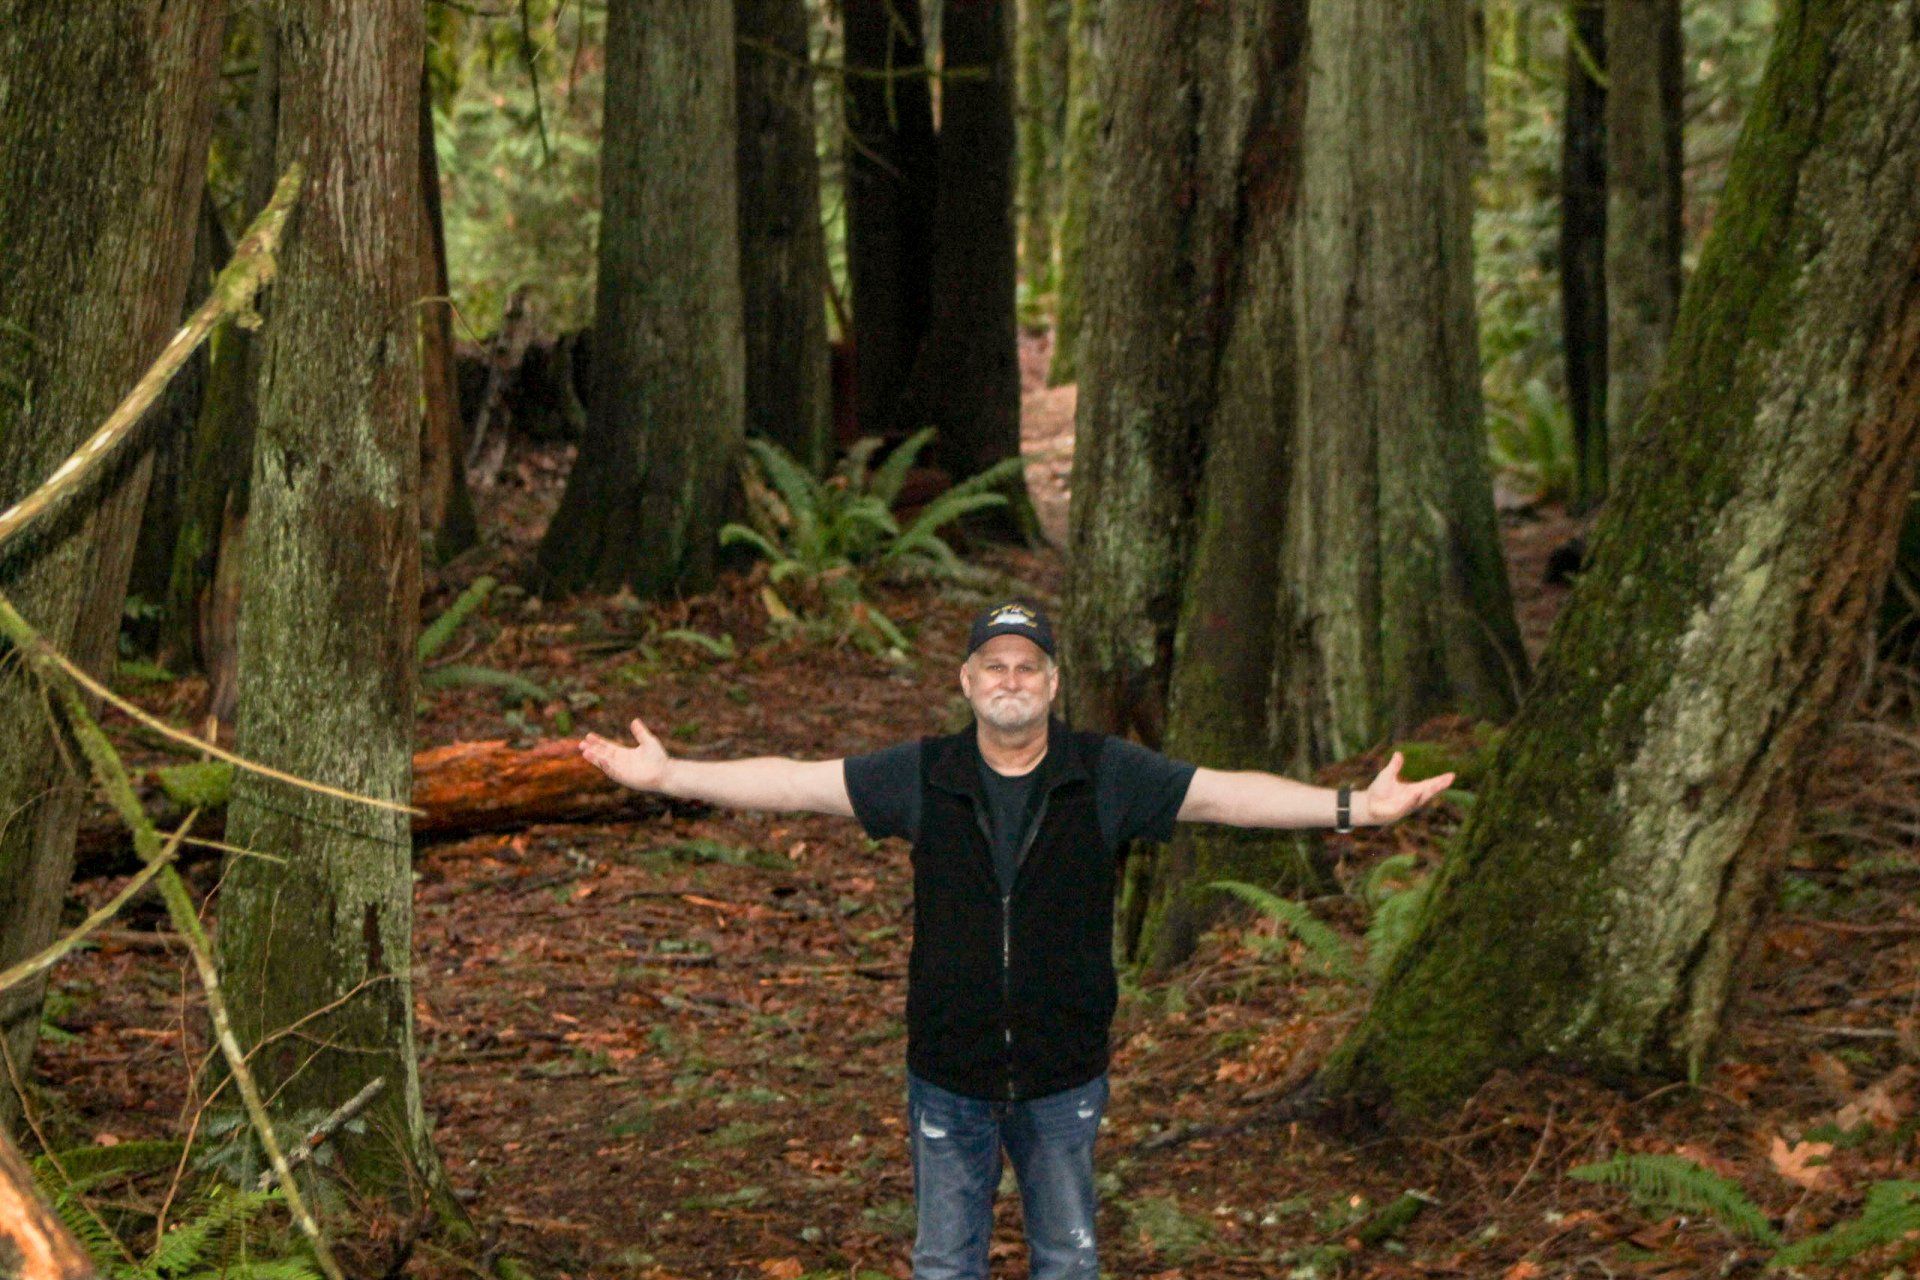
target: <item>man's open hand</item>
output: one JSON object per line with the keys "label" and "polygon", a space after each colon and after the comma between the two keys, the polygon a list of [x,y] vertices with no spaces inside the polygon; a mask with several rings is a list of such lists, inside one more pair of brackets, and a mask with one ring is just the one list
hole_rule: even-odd
{"label": "man's open hand", "polygon": [[663,785],[671,762],[660,741],[650,732],[638,717],[629,723],[637,745],[624,747],[590,732],[580,740],[579,749],[582,755],[616,782],[637,790],[659,790]]}
{"label": "man's open hand", "polygon": [[1395,821],[1424,806],[1451,785],[1456,775],[1452,771],[1417,783],[1400,780],[1399,772],[1403,764],[1403,753],[1396,751],[1365,791],[1366,810],[1362,821],[1371,825],[1383,825]]}

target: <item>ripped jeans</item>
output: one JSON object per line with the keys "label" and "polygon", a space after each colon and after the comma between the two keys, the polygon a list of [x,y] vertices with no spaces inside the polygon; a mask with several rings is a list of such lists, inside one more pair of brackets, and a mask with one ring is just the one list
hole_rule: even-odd
{"label": "ripped jeans", "polygon": [[1109,1091],[1106,1074],[1074,1089],[1020,1102],[997,1102],[965,1097],[940,1088],[908,1073],[908,1111],[918,1223],[913,1256],[913,1280],[986,1280],[993,1202],[1000,1181],[1002,1148],[1011,1162],[1021,1196],[1032,1280],[1094,1280],[1098,1273],[1092,1152]]}

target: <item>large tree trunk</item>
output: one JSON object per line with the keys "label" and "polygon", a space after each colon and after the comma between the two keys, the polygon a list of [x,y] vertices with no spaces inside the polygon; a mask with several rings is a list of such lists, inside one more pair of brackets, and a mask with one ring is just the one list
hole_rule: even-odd
{"label": "large tree trunk", "polygon": [[1068,35],[1069,44],[1065,131],[1062,146],[1060,212],[1057,239],[1058,271],[1054,344],[1048,372],[1049,385],[1077,383],[1084,321],[1084,253],[1094,185],[1099,167],[1100,119],[1104,91],[1100,83],[1103,47],[1102,0],[1070,0]]}
{"label": "large tree trunk", "polygon": [[[941,27],[942,66],[935,235],[929,323],[902,395],[902,424],[915,429],[930,425],[939,429],[930,454],[955,480],[971,476],[1020,452],[1020,374],[1017,349],[1012,22],[1011,0],[966,0],[945,6]],[[1010,503],[982,522],[1002,533],[1015,534],[1031,520],[1024,483],[1016,476],[1003,487]]]}
{"label": "large tree trunk", "polygon": [[[1213,389],[1240,259],[1240,166],[1250,154],[1247,117],[1267,90],[1256,83],[1232,87],[1220,82],[1222,58],[1253,55],[1226,41],[1231,24],[1256,21],[1245,4],[1224,8],[1171,4],[1113,6],[1104,16],[1103,155],[1113,159],[1094,171],[1083,270],[1087,305],[1077,412],[1062,657],[1071,717],[1080,728],[1135,735],[1155,746],[1162,741],[1174,638],[1186,579],[1200,458],[1217,402]],[[1243,74],[1274,75],[1274,65],[1255,62]],[[1262,164],[1278,163],[1278,153],[1251,157]]]}
{"label": "large tree trunk", "polygon": [[1361,0],[1315,0],[1303,184],[1301,442],[1295,457],[1283,567],[1281,704],[1306,762],[1343,758],[1444,711],[1503,718],[1515,704],[1524,664],[1496,530],[1482,421],[1471,258],[1471,137],[1465,81],[1466,10],[1456,5],[1381,5]]}
{"label": "large tree trunk", "polygon": [[842,7],[845,55],[847,261],[852,302],[857,431],[863,435],[897,435],[902,427],[896,411],[912,362],[928,324],[936,183],[936,157],[920,0],[846,0]]}
{"label": "large tree trunk", "polygon": [[[1240,5],[1230,16],[1197,26],[1190,53],[1193,71],[1213,67],[1199,111],[1230,143],[1204,160],[1197,175],[1208,206],[1219,202],[1235,229],[1230,274],[1221,281],[1209,404],[1203,410],[1204,474],[1175,647],[1165,750],[1219,768],[1292,769],[1291,744],[1276,740],[1271,706],[1280,546],[1297,397],[1294,247],[1301,155],[1307,0]],[[1291,894],[1318,879],[1304,841],[1286,834],[1187,825],[1153,860],[1130,863],[1122,937],[1139,921],[1129,954],[1162,972],[1190,956],[1200,933],[1219,913],[1221,896],[1204,888],[1215,879],[1243,880]],[[1130,77],[1113,83],[1115,106],[1147,84]],[[1144,887],[1133,868],[1151,866]],[[1223,65],[1218,50],[1236,51]]]}
{"label": "large tree trunk", "polygon": [[1607,155],[1608,89],[1599,77],[1609,75],[1605,0],[1578,0],[1571,6],[1562,128],[1559,257],[1563,350],[1575,455],[1573,508],[1582,512],[1598,504],[1606,493],[1608,451],[1608,293],[1607,288],[1608,212]]}
{"label": "large tree trunk", "polygon": [[432,559],[441,563],[478,543],[479,531],[463,464],[466,440],[460,416],[450,294],[430,74],[423,63],[419,96],[418,135],[421,196],[419,311],[423,408],[421,502],[421,541]]}
{"label": "large tree trunk", "polygon": [[[259,345],[253,333],[228,320],[216,329],[208,345],[208,373],[188,441],[160,646],[162,660],[179,668],[197,666],[208,675],[209,699],[203,711],[227,723],[232,709],[235,610],[227,606],[215,584],[236,582],[251,465]],[[255,11],[249,19],[256,70],[250,96],[244,148],[245,172],[241,190],[241,213],[248,222],[267,204],[278,176],[274,168],[278,110],[278,46],[272,23]],[[270,295],[255,310],[265,315],[271,308]]]}
{"label": "large tree trunk", "polygon": [[[410,0],[336,0],[279,9],[280,89],[278,165],[303,164],[304,190],[286,238],[271,322],[263,332],[243,604],[239,621],[240,694],[236,744],[242,755],[341,789],[404,802],[410,790],[420,578],[417,266],[421,218],[417,102],[423,46],[422,9]],[[443,1186],[422,1110],[413,1027],[410,847],[406,815],[296,789],[247,773],[234,783],[227,838],[275,858],[232,858],[219,899],[219,957],[238,1036],[281,1115],[335,1108],[376,1075],[386,1078],[365,1136],[335,1135],[340,1169],[359,1194],[407,1214]]]}
{"label": "large tree trunk", "polygon": [[1018,7],[1018,67],[1019,246],[1021,274],[1031,294],[1050,290],[1054,284],[1053,229],[1058,211],[1059,172],[1066,89],[1068,37],[1068,0],[1020,0]]}
{"label": "large tree trunk", "polygon": [[[93,6],[0,4],[0,243],[8,247],[0,259],[0,508],[31,493],[95,429],[151,362],[180,320],[202,190],[224,11],[221,4],[171,5],[150,1]],[[50,942],[71,871],[73,837],[88,783],[70,767],[76,748],[54,740],[44,697],[22,663],[0,661],[0,847],[0,968]],[[0,553],[0,589],[54,646],[97,675],[111,662],[150,467],[130,459]],[[23,1070],[34,1047],[44,982],[34,980],[0,995],[0,1032]],[[17,1095],[0,1081],[0,1129],[10,1128],[18,1113]]]}
{"label": "large tree trunk", "polygon": [[1701,1071],[1711,1055],[1734,974],[1798,816],[1808,763],[1823,727],[1855,689],[1874,611],[1907,505],[1920,426],[1920,16],[1915,0],[1801,0],[1783,6],[1768,69],[1732,164],[1719,218],[1680,316],[1664,373],[1616,480],[1585,571],[1555,628],[1535,686],[1505,737],[1479,799],[1434,882],[1417,933],[1396,959],[1364,1023],[1332,1065],[1329,1084],[1419,1112],[1470,1091],[1492,1068],[1559,1054],[1605,1073]]}
{"label": "large tree trunk", "polygon": [[630,587],[644,597],[703,589],[714,580],[717,543],[744,426],[745,404],[735,141],[735,59],[732,5],[725,0],[616,0],[608,6],[606,98],[592,396],[587,431],[564,496],[539,553],[539,573],[549,591]]}
{"label": "large tree trunk", "polygon": [[1606,0],[1610,84],[1607,101],[1606,150],[1608,202],[1606,266],[1609,327],[1607,430],[1609,454],[1618,458],[1646,404],[1660,370],[1679,307],[1683,229],[1683,48],[1680,0]]}
{"label": "large tree trunk", "polygon": [[808,16],[803,0],[736,0],[740,264],[745,356],[746,431],[777,443],[822,475],[831,456],[831,411],[826,314],[826,266],[813,109]]}

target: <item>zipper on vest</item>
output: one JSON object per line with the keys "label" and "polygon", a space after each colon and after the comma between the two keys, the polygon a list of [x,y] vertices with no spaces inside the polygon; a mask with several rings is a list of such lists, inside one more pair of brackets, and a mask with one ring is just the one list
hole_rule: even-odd
{"label": "zipper on vest", "polygon": [[1011,1023],[1010,974],[1010,910],[1011,894],[1006,894],[1001,897],[1003,954],[1002,975],[1004,1022],[1004,1039],[1007,1061],[1007,1096],[1009,1101],[1015,1100],[1015,1085],[1013,1077],[1013,1048]]}

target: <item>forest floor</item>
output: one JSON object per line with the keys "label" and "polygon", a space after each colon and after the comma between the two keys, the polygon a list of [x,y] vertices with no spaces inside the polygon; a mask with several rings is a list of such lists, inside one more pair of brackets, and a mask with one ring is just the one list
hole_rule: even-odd
{"label": "forest floor", "polygon": [[[415,994],[426,1104],[449,1177],[488,1245],[555,1277],[907,1277],[913,1218],[903,1099],[903,1007],[910,883],[906,848],[829,817],[703,812],[693,805],[652,821],[552,825],[424,845],[417,854]],[[1213,932],[1192,962],[1163,983],[1125,985],[1116,1031],[1113,1092],[1098,1157],[1104,1270],[1162,1280],[1265,1276],[1672,1277],[1759,1275],[1768,1253],[1705,1216],[1636,1206],[1624,1190],[1568,1177],[1570,1168],[1620,1152],[1680,1153],[1736,1182],[1793,1240],[1853,1214],[1875,1181],[1919,1177],[1913,1109],[1920,978],[1919,858],[1901,829],[1920,809],[1920,750],[1898,680],[1882,673],[1813,776],[1810,818],[1729,1020],[1724,1056],[1701,1084],[1599,1083],[1551,1066],[1494,1078],[1443,1123],[1396,1135],[1337,1133],[1273,1118],[1273,1103],[1361,1011],[1365,990],[1324,975],[1266,921]],[[904,663],[774,634],[750,578],[671,605],[604,597],[542,602],[516,586],[559,493],[565,449],[518,451],[482,510],[490,541],[434,584],[428,617],[483,571],[505,582],[446,658],[520,672],[556,693],[551,703],[521,705],[483,688],[447,689],[424,702],[419,741],[565,738],[588,728],[617,737],[636,713],[685,755],[838,757],[946,728],[963,709],[954,679],[968,618],[984,598],[952,589],[884,590],[879,600],[916,642]],[[41,1054],[39,1121],[55,1144],[178,1135],[193,1110],[189,1066],[207,1051],[182,954],[134,936],[159,924],[158,908],[137,906],[107,941],[60,966]],[[1542,584],[1545,559],[1574,527],[1558,510],[1506,498],[1501,519],[1528,646],[1537,653],[1563,590]],[[1030,478],[1049,535],[1063,532],[1071,390],[1029,395]],[[1395,828],[1330,838],[1344,885],[1394,853],[1434,864],[1459,815],[1443,804]],[[1057,600],[1064,570],[1055,548],[986,554],[1009,588]],[[1002,1195],[993,1250],[996,1274],[1025,1274],[1016,1196]],[[733,637],[732,657],[658,639],[642,651],[630,638],[675,627]],[[135,690],[143,703],[184,720],[200,692],[188,680]],[[419,1250],[408,1270],[425,1276],[472,1274],[444,1253]],[[1350,937],[1365,925],[1357,898],[1318,905]],[[1323,780],[1370,778],[1385,749],[1326,770]],[[77,885],[75,911],[103,903],[121,881]],[[1395,1201],[1424,1209],[1396,1230],[1374,1230]],[[1840,1274],[1885,1275],[1885,1251]],[[1459,740],[1466,726],[1441,723],[1419,736]]]}

